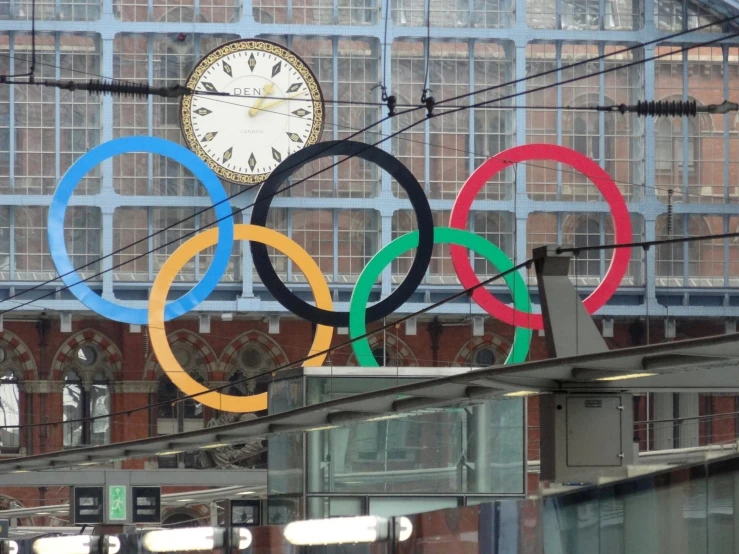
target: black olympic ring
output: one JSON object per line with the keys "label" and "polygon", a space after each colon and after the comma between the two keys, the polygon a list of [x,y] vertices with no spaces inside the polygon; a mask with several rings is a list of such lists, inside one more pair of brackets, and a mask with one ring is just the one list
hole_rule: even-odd
{"label": "black olympic ring", "polygon": [[[251,223],[265,228],[272,198],[279,192],[279,187],[296,171],[311,161],[324,157],[343,156],[357,157],[373,163],[388,173],[406,192],[417,218],[419,239],[413,263],[405,279],[389,296],[368,308],[366,314],[366,323],[377,321],[391,314],[408,300],[423,280],[431,260],[434,241],[434,225],[430,205],[421,185],[408,168],[392,155],[374,146],[352,141],[327,141],[306,147],[285,159],[262,185],[254,202]],[[349,313],[329,311],[312,306],[294,294],[279,278],[270,260],[266,245],[255,241],[250,244],[254,267],[266,288],[282,306],[294,314],[315,324],[336,327],[349,327]]]}

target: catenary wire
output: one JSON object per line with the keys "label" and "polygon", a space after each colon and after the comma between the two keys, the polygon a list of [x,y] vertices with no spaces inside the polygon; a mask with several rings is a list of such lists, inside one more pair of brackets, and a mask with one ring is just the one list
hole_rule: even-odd
{"label": "catenary wire", "polygon": [[[554,83],[546,86],[540,87],[536,89],[524,91],[508,96],[511,97],[515,97],[550,88],[564,84],[592,77],[601,74],[607,73],[624,67],[628,67],[654,59],[658,59],[667,55],[673,55],[676,51],[670,51],[670,52],[635,62],[634,62],[613,68],[602,70],[593,74],[578,77],[561,82]],[[358,154],[347,156],[347,157],[307,177],[280,190],[269,196],[269,198],[287,190],[302,183],[316,175],[350,159],[357,156]],[[178,402],[183,401],[189,398],[193,398],[214,391],[220,390],[220,388],[225,388],[263,376],[263,374],[259,374],[214,389],[210,389],[201,393],[184,397],[176,401]],[[726,40],[735,36],[739,36],[739,32],[733,34],[691,45],[677,51],[686,51],[691,49]],[[440,302],[445,303],[464,294],[468,294],[473,290],[490,282],[508,273],[504,271],[504,274],[500,274],[482,282],[475,286],[465,290]],[[367,146],[366,150],[388,139],[398,135],[419,124],[426,119],[421,119],[375,143]],[[396,325],[410,318],[424,313],[436,307],[440,303],[436,303],[403,318],[388,325],[392,326]],[[16,307],[0,312],[0,315],[19,308],[21,306],[33,303],[58,292],[57,289],[43,296]],[[180,241],[184,236],[188,236],[196,233],[203,229],[197,229],[190,233],[157,248],[157,250],[174,242]],[[110,271],[115,268],[109,268],[109,269],[81,280],[74,284],[76,284],[89,280],[103,273]],[[366,336],[362,336],[363,337],[358,337],[346,343],[338,345],[336,348],[345,346]],[[147,253],[143,254],[118,265],[123,265],[149,254]],[[506,99],[506,97],[503,98],[495,99],[489,101],[481,102],[482,105],[489,103]],[[389,118],[387,117],[382,119],[373,125],[361,131],[361,132],[365,132],[370,128]],[[476,106],[467,106],[451,112],[445,112],[443,115],[464,109],[468,109]],[[530,260],[518,265],[515,269],[519,269],[525,265],[530,264]],[[297,361],[286,365],[286,367],[290,367],[302,361]],[[382,328],[365,334],[368,336],[380,330],[384,330]],[[42,425],[56,425],[64,422],[50,423],[45,423]],[[739,232],[734,234],[727,234],[723,236],[739,236]],[[254,187],[249,187],[235,194],[240,194],[245,190],[249,190]],[[209,225],[202,228],[206,228],[215,224],[219,221],[214,221]],[[140,409],[144,409],[154,406],[150,405],[144,408],[134,409],[133,411],[137,411]],[[247,206],[236,211],[242,211],[252,206]],[[122,413],[132,413],[133,410],[127,410]],[[315,357],[321,353],[310,356],[308,359]],[[438,117],[438,113],[437,115],[429,115],[429,117]],[[104,415],[105,418],[112,417],[112,415]],[[270,373],[278,370],[276,369],[265,373]],[[612,245],[604,245],[604,247],[612,247]],[[353,137],[347,137],[344,141],[348,140]],[[654,244],[658,244],[660,241],[654,241]],[[713,240],[713,236],[707,237]],[[333,349],[329,349],[325,352],[329,352]],[[87,264],[84,268],[91,264]],[[674,240],[681,240],[679,239],[671,239]],[[233,217],[231,215],[226,217]],[[184,220],[190,219],[189,217]],[[360,153],[365,150],[358,152]]]}
{"label": "catenary wire", "polygon": [[404,316],[399,319],[336,345],[294,361],[284,364],[279,367],[267,370],[233,382],[215,387],[199,393],[184,396],[173,401],[170,400],[156,403],[149,403],[145,405],[99,416],[71,419],[52,422],[43,422],[24,425],[9,425],[4,428],[16,428],[53,426],[77,422],[92,421],[96,419],[108,418],[120,415],[130,415],[136,412],[166,405],[172,405],[216,391],[224,390],[235,385],[258,379],[274,373],[303,363],[319,356],[326,355],[338,349],[343,348],[355,342],[369,337],[388,328],[394,327],[412,318],[430,311],[446,303],[466,295],[496,280],[530,265],[533,260],[528,260],[508,270],[493,276],[473,286],[447,297],[411,314]]}
{"label": "catenary wire", "polygon": [[[624,68],[642,64],[656,59],[723,41],[739,35],[739,32],[709,40],[688,45],[678,50],[674,50],[633,62],[565,80],[501,97],[462,107],[441,113],[430,114],[425,118],[420,119],[368,146],[363,150],[332,164],[327,167],[268,196],[264,201],[296,186],[321,173],[355,157],[362,152],[381,143],[400,135],[405,132],[429,119],[458,112],[536,92],[619,70]],[[90,262],[54,279],[33,286],[7,298],[6,301],[40,288],[61,278],[123,251],[161,233],[212,209],[216,206],[258,186],[253,185],[242,189],[227,198],[166,227],[138,240],[133,243]],[[150,253],[175,243],[202,230],[217,224],[221,220],[216,220],[208,225],[194,230],[142,254],[129,259],[122,263],[92,275],[79,281],[75,284],[85,282],[148,255]],[[11,311],[34,303],[71,287],[65,286],[35,299],[0,312],[0,316]],[[391,118],[393,116],[387,116],[342,140],[342,142],[348,141]],[[397,115],[408,114],[416,109],[409,109]],[[241,212],[253,206],[253,204],[236,211]],[[518,80],[525,80],[542,75],[537,75],[523,78]],[[292,170],[295,165],[285,170],[279,170],[280,172]],[[473,93],[485,92],[481,90]],[[466,95],[459,95],[456,99]],[[601,56],[595,59],[600,59],[605,56]],[[729,19],[739,18],[738,16]]]}
{"label": "catenary wire", "polygon": [[[433,142],[429,142],[404,136],[397,136],[398,140],[419,144],[471,155],[481,158],[490,158],[488,154],[479,154],[474,151]],[[608,177],[615,183],[634,187],[657,190],[667,192],[676,190],[674,186],[668,185],[648,185],[644,183],[635,183]],[[580,176],[580,172],[559,167],[555,168],[526,161],[517,161],[516,164]],[[506,107],[484,107],[483,109],[505,110],[522,108],[540,110],[569,110],[575,108],[565,107],[545,107],[510,106]],[[366,131],[347,125],[330,122],[326,122],[331,126],[349,131],[365,132],[382,137],[390,136],[378,131]],[[683,194],[690,199],[690,197],[717,199],[717,197],[694,192],[689,190]],[[293,115],[262,108],[256,110],[284,116],[300,118]],[[236,106],[243,106],[223,99],[213,98],[213,101]],[[592,176],[593,181],[607,180],[603,177]],[[494,154],[500,159],[509,162],[513,162]],[[596,108],[582,108],[590,111]],[[556,165],[562,166],[561,162]]]}
{"label": "catenary wire", "polygon": [[[597,61],[651,45],[657,44],[713,27],[726,24],[738,19],[739,15],[735,15],[711,22],[692,28],[665,35],[649,41],[635,44],[631,46],[595,57],[582,60],[554,69],[516,79],[516,80],[469,92],[454,98],[438,100],[436,106],[455,100],[509,86],[531,79],[541,77]],[[65,68],[58,65],[38,61],[37,64],[51,67],[108,80],[124,83],[134,82],[123,79],[117,79],[103,76],[99,74],[69,68]],[[228,93],[215,93],[207,91],[193,91],[193,94],[201,96],[242,96]],[[364,103],[352,101],[343,101],[335,100],[323,100],[327,103],[342,102],[358,105],[384,106],[386,104],[374,103]],[[0,52],[0,56],[19,60],[28,61],[28,57],[14,56]],[[426,109],[421,105],[408,104],[397,106],[417,109]],[[304,99],[290,99],[294,100],[313,101]],[[567,109],[580,109],[580,107]]]}
{"label": "catenary wire", "polygon": [[[128,416],[136,412],[166,405],[172,405],[196,398],[203,395],[227,389],[236,385],[268,376],[276,372],[296,366],[317,357],[330,354],[334,351],[350,345],[357,341],[366,339],[377,333],[399,325],[406,321],[435,309],[449,302],[471,294],[472,292],[523,268],[529,268],[533,263],[533,257],[511,268],[416,311],[358,336],[347,340],[326,349],[268,370],[194,394],[182,396],[174,401],[170,400],[154,403],[149,403],[143,406],[118,411],[103,415],[49,422],[32,423],[23,425],[8,425],[3,427],[10,428],[44,427],[110,418],[122,415]],[[661,241],[650,241],[652,245],[692,240],[714,240],[713,236],[685,237],[681,239],[669,239]],[[604,245],[593,246],[589,249],[611,249],[614,245]],[[618,247],[641,246],[642,242],[615,245]],[[739,237],[739,232],[730,235]],[[572,249],[561,249],[566,252]]]}

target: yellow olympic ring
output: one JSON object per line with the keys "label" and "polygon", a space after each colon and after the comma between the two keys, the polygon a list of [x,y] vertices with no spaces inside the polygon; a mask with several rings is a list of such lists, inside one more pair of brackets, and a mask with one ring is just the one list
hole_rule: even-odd
{"label": "yellow olympic ring", "polygon": [[[267,393],[247,397],[230,395],[216,391],[206,392],[209,390],[194,379],[179,365],[169,345],[164,325],[164,312],[168,292],[178,272],[196,254],[218,242],[218,229],[211,229],[193,237],[179,247],[165,262],[155,280],[150,294],[148,321],[151,344],[158,361],[164,371],[175,385],[186,395],[202,394],[196,400],[209,407],[223,411],[240,413],[267,410]],[[327,282],[315,261],[302,247],[288,237],[268,228],[246,224],[236,224],[234,228],[234,239],[256,241],[272,247],[288,256],[304,274],[312,290],[317,308],[332,310],[333,306]],[[326,357],[325,351],[331,346],[333,327],[318,325],[309,355],[325,352],[305,361],[304,367],[321,366]]]}

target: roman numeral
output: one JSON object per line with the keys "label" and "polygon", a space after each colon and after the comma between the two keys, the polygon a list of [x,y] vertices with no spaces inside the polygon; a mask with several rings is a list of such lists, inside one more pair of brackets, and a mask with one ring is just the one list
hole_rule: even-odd
{"label": "roman numeral", "polygon": [[303,117],[310,114],[310,112],[302,108],[299,109],[294,111],[291,113],[301,118]]}
{"label": "roman numeral", "polygon": [[302,87],[302,83],[295,83],[291,85],[290,86],[286,92],[289,93],[296,92]]}
{"label": "roman numeral", "polygon": [[279,62],[273,66],[272,71],[272,77],[274,78],[281,70],[281,61]]}
{"label": "roman numeral", "polygon": [[248,160],[248,164],[251,170],[253,171],[257,163],[253,153],[252,152]]}
{"label": "roman numeral", "polygon": [[232,157],[232,155],[233,147],[231,147],[223,153],[223,161],[224,163],[229,161]]}
{"label": "roman numeral", "polygon": [[213,140],[218,133],[219,132],[208,132],[203,136],[202,141],[203,142],[208,142]]}
{"label": "roman numeral", "polygon": [[288,131],[287,136],[294,142],[299,143],[303,143],[303,141],[300,137],[300,136],[295,133],[289,133]]}
{"label": "roman numeral", "polygon": [[202,82],[202,85],[205,90],[211,92],[218,92],[217,90],[212,83],[208,82]]}
{"label": "roman numeral", "polygon": [[253,53],[252,52],[248,60],[248,65],[251,71],[253,72],[257,62]]}
{"label": "roman numeral", "polygon": [[203,116],[210,114],[213,111],[206,109],[208,108],[201,107],[194,111],[195,114]]}
{"label": "roman numeral", "polygon": [[227,62],[223,61],[222,63],[223,71],[228,75],[231,77],[233,76],[231,67]]}
{"label": "roman numeral", "polygon": [[279,164],[282,160],[282,157],[279,151],[278,151],[274,148],[272,148],[272,153],[274,160],[278,162]]}

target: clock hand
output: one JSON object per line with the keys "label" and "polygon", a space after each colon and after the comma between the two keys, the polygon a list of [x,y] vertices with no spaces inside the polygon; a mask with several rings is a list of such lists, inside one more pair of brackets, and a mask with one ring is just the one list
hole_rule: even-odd
{"label": "clock hand", "polygon": [[265,111],[270,108],[275,106],[287,100],[289,100],[303,94],[304,91],[300,91],[287,97],[278,99],[264,106],[260,107],[260,111]]}
{"label": "clock hand", "polygon": [[270,83],[265,85],[261,96],[255,103],[249,111],[249,115],[252,116],[256,115],[265,99],[269,94],[271,94],[274,88],[274,83]]}

